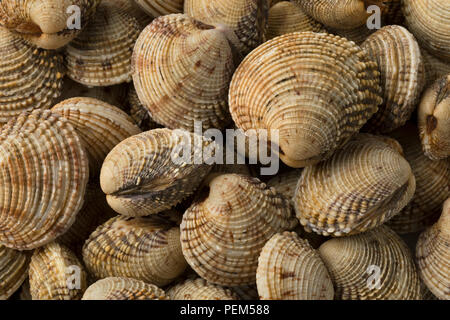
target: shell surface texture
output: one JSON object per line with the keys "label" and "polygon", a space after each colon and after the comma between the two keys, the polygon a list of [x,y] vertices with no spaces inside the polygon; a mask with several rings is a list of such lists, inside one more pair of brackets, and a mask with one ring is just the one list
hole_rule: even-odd
{"label": "shell surface texture", "polygon": [[450,62],[446,62],[442,60],[437,58],[421,47],[422,56],[423,56],[426,73],[426,87],[430,86],[436,81],[446,75],[450,74]]}
{"label": "shell surface texture", "polygon": [[111,4],[117,7],[121,10],[126,12],[137,19],[142,29],[146,27],[152,20],[153,18],[149,15],[143,10],[139,6],[134,0],[103,0],[103,2],[106,2]]}
{"label": "shell surface texture", "polygon": [[155,18],[166,15],[178,13],[183,13],[183,6],[184,0],[134,0],[139,6],[151,16]]}
{"label": "shell surface texture", "polygon": [[130,86],[128,93],[128,102],[129,108],[128,112],[132,118],[135,124],[139,126],[143,131],[146,131],[158,128],[160,126],[155,122],[153,121],[148,110],[140,101],[134,86]]}
{"label": "shell surface texture", "polygon": [[224,288],[218,285],[212,284],[201,278],[197,278],[195,279],[188,279],[180,283],[175,285],[168,290],[167,293],[170,296],[171,300],[239,300],[238,296],[230,289]]}
{"label": "shell surface texture", "polygon": [[26,252],[14,250],[0,245],[0,300],[5,300],[9,298],[15,291],[19,289],[22,284],[28,276],[28,270],[30,255]]}

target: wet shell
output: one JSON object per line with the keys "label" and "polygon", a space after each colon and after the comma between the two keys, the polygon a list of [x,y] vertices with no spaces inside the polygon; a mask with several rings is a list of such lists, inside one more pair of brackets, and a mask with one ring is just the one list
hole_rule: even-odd
{"label": "wet shell", "polygon": [[290,210],[288,200],[255,178],[233,174],[226,174],[214,178],[209,184],[209,193],[196,201],[192,205],[184,214],[181,226],[181,240],[183,253],[190,266],[203,278],[210,282],[225,286],[236,286],[250,284],[254,284],[259,253],[267,240],[275,233],[293,228],[297,223]]}
{"label": "wet shell", "polygon": [[411,116],[416,107],[425,83],[425,77],[423,61],[419,46],[414,37],[408,30],[403,27],[393,25],[384,27],[372,35],[362,44],[362,48],[367,51],[369,55],[372,59],[376,60],[381,72],[381,84],[384,90],[384,102],[375,115],[367,124],[366,129],[372,132],[379,132],[384,133],[392,131],[404,125]]}
{"label": "wet shell", "polygon": [[258,292],[262,300],[333,300],[334,296],[333,284],[326,268],[318,253],[309,244],[306,240],[300,239],[296,233],[292,232],[285,232],[274,235],[265,245],[259,258],[258,266],[256,275]]}
{"label": "wet shell", "polygon": [[441,78],[450,73],[450,62],[445,62],[435,57],[422,48],[422,56],[424,60],[425,69],[426,77],[426,87],[430,86],[437,80]]}
{"label": "wet shell", "polygon": [[160,126],[155,122],[154,122],[150,115],[149,111],[147,109],[140,101],[134,86],[130,86],[128,94],[129,113],[131,116],[135,124],[139,126],[143,131],[146,131],[157,128]]}
{"label": "wet shell", "polygon": [[143,218],[132,218],[120,216],[111,219],[99,227],[95,231],[86,242],[83,248],[83,259],[89,272],[99,278],[113,276],[128,277],[140,280],[160,286],[167,285],[183,273],[187,265],[181,251],[180,236],[180,231],[177,225],[157,215]]}
{"label": "wet shell", "polygon": [[5,247],[0,245],[0,300],[5,300],[9,298],[22,284],[28,275],[29,255],[25,252],[18,251],[11,249]]}
{"label": "wet shell", "polygon": [[169,298],[163,290],[154,285],[145,283],[145,282],[130,278],[118,277],[110,277],[103,279],[96,282],[89,287],[84,294],[82,300],[168,300]]}
{"label": "wet shell", "polygon": [[444,61],[450,62],[450,2],[447,0],[403,0],[403,10],[408,28],[415,36],[423,48],[427,50],[438,58]]}
{"label": "wet shell", "polygon": [[382,102],[379,81],[379,74],[376,63],[368,60],[365,53],[352,42],[340,37],[322,33],[303,32],[284,35],[263,44],[246,57],[235,73],[230,88],[230,111],[237,126],[245,131],[252,129],[278,130],[279,138],[280,158],[291,167],[302,167],[316,163],[327,158],[361,128],[377,110],[377,106]]}
{"label": "wet shell", "polygon": [[11,248],[23,250],[36,248],[53,240],[62,234],[72,225],[78,212],[81,208],[88,177],[88,159],[81,142],[72,126],[64,118],[48,110],[42,111],[38,110],[31,113],[24,113],[1,128],[0,133],[0,233],[0,243]]}
{"label": "wet shell", "polygon": [[185,15],[179,14],[161,17],[154,20],[139,36],[133,54],[133,81],[141,103],[147,107],[153,119],[168,128],[194,130],[195,121],[201,121],[200,125],[205,129],[212,128],[222,128],[230,122],[230,117],[228,111],[227,96],[229,85],[234,69],[232,49],[223,32],[213,27],[202,24]]}
{"label": "wet shell", "polygon": [[134,0],[138,5],[150,15],[155,18],[157,17],[166,15],[174,13],[183,13],[183,6],[184,0]]}
{"label": "wet shell", "polygon": [[103,3],[108,3],[114,5],[120,9],[122,11],[123,11],[136,18],[141,26],[142,29],[146,27],[152,20],[152,17],[147,14],[144,10],[142,10],[134,0],[103,0]]}
{"label": "wet shell", "polygon": [[450,157],[450,74],[438,80],[429,88],[425,91],[418,109],[418,119],[421,141],[424,153],[431,159],[435,160]]}
{"label": "wet shell", "polygon": [[[107,201],[112,208],[121,214],[129,216],[141,216],[153,214],[171,208],[193,193],[213,166],[205,164],[202,160],[202,153],[213,144],[197,135],[178,130],[162,129],[155,129],[129,138],[123,141],[110,152],[104,161],[100,176],[100,181],[103,192],[107,194]],[[177,158],[178,152],[186,152],[181,158]],[[186,150],[180,150],[187,146]]]}
{"label": "wet shell", "polygon": [[416,251],[416,255],[419,271],[422,279],[430,291],[438,298],[444,300],[450,300],[450,217],[450,197],[444,204],[442,214],[438,222],[421,234],[418,241]]}
{"label": "wet shell", "polygon": [[366,231],[382,224],[397,214],[406,206],[413,196],[415,189],[415,179],[410,166],[401,153],[401,147],[395,140],[366,134],[361,134],[356,136],[328,160],[312,166],[305,168],[297,186],[294,203],[297,216],[303,226],[308,230],[324,235],[342,236]]}
{"label": "wet shell", "polygon": [[[75,38],[90,20],[100,0],[41,0],[37,1],[33,0],[4,0],[0,2],[0,24],[13,31],[31,43],[40,47],[47,49],[56,49],[62,47]],[[76,25],[77,19],[74,15],[79,14],[81,18],[79,20],[80,26]],[[68,28],[68,23],[74,23],[74,27]],[[76,9],[71,6],[78,6]]]}
{"label": "wet shell", "polygon": [[141,29],[141,27],[136,19],[124,11],[119,9],[112,5],[105,4],[101,4],[98,8],[93,20],[82,33],[65,48],[65,61],[67,69],[67,75],[75,81],[87,86],[109,86],[131,81],[131,57],[133,47]]}
{"label": "wet shell", "polygon": [[0,126],[9,121],[9,119],[17,117],[21,112],[36,109],[41,109],[50,108],[55,100],[61,94],[64,71],[62,56],[57,53],[40,49],[28,44],[22,39],[13,34],[3,27],[0,27],[0,53],[2,57],[0,61]]}
{"label": "wet shell", "polygon": [[319,252],[329,271],[334,284],[335,292],[335,298],[341,300],[416,300],[421,298],[421,287],[419,277],[410,250],[400,237],[385,225],[362,234],[328,240],[319,248]]}
{"label": "wet shell", "polygon": [[171,299],[172,300],[239,300],[238,296],[232,291],[229,289],[224,288],[220,286],[208,283],[207,281],[201,278],[195,279],[188,279],[181,283],[174,286],[170,288],[167,292]]}
{"label": "wet shell", "polygon": [[86,274],[83,267],[72,251],[56,242],[52,242],[35,250],[33,253],[30,264],[29,274],[30,292],[33,300],[79,300],[87,287],[86,280]]}

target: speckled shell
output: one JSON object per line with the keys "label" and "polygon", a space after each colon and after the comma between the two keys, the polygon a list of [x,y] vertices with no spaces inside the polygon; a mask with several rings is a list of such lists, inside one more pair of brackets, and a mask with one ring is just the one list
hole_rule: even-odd
{"label": "speckled shell", "polygon": [[183,6],[184,0],[134,0],[138,5],[150,15],[155,18],[157,17],[166,15],[174,13],[183,13]]}
{"label": "speckled shell", "polygon": [[[419,277],[409,248],[397,234],[384,225],[362,234],[328,240],[319,248],[319,252],[329,271],[335,288],[335,298],[341,300],[416,300],[421,298],[421,288]],[[379,287],[376,281],[379,274]]]}
{"label": "speckled shell", "polygon": [[132,119],[123,111],[102,101],[92,98],[82,97],[68,99],[61,102],[52,108],[52,112],[60,114],[69,121],[76,131],[82,142],[88,155],[90,168],[89,169],[91,181],[98,181],[98,176],[104,160],[107,155],[115,146],[128,137],[138,134],[142,131],[134,124]]}
{"label": "speckled shell", "polygon": [[446,160],[442,160],[432,161],[423,154],[419,138],[419,134],[417,128],[411,124],[393,132],[391,136],[397,140],[402,146],[405,159],[409,162],[416,180],[416,190],[411,202],[397,215],[390,220],[388,224],[393,230],[400,234],[418,232],[430,226],[437,221],[441,212],[442,203],[450,196],[450,161]]}
{"label": "speckled shell", "polygon": [[403,0],[403,10],[408,28],[415,36],[423,48],[424,48],[437,57],[445,61],[450,62],[450,2],[447,0]]}
{"label": "speckled shell", "polygon": [[184,12],[195,19],[209,25],[220,26],[230,31],[229,38],[235,47],[244,55],[245,55],[264,41],[264,36],[266,31],[269,6],[268,0],[229,0],[225,1],[221,0],[184,0]]}
{"label": "speckled shell", "polygon": [[326,268],[318,253],[309,244],[306,240],[300,239],[298,235],[294,232],[286,232],[276,234],[267,242],[261,252],[259,259],[256,277],[258,292],[261,300],[332,300],[334,297],[334,291],[333,284]]}
{"label": "speckled shell", "polygon": [[303,32],[283,35],[263,44],[246,57],[234,74],[229,93],[230,109],[233,119],[238,127],[246,131],[250,129],[262,129],[279,130],[280,159],[290,167],[302,167],[316,163],[327,158],[361,128],[377,110],[377,106],[382,102],[379,81],[379,73],[375,62],[367,60],[366,54],[352,42],[340,37],[322,33]]}
{"label": "speckled shell", "polygon": [[222,287],[214,284],[209,283],[205,280],[201,278],[195,279],[188,279],[170,288],[167,292],[171,299],[172,300],[239,300],[238,296],[231,290]]}
{"label": "speckled shell", "polygon": [[[151,130],[124,140],[109,153],[103,164],[100,176],[101,189],[107,194],[107,201],[112,208],[121,214],[129,216],[144,216],[160,212],[174,206],[193,193],[213,166],[205,164],[201,159],[203,148],[207,148],[212,143],[199,136],[184,131],[165,129]],[[184,145],[190,145],[190,160],[187,153],[185,159],[175,157],[180,147]]]}
{"label": "speckled shell", "polygon": [[21,112],[36,109],[43,109],[50,108],[55,100],[60,95],[62,88],[62,81],[64,74],[63,60],[60,54],[40,49],[28,44],[22,39],[0,26],[0,54],[2,58],[0,61],[0,126],[9,121],[9,119],[17,117]]}
{"label": "speckled shell", "polygon": [[28,275],[29,255],[27,252],[13,250],[0,245],[0,300],[5,300],[9,298],[22,284]]}
{"label": "speckled shell", "polygon": [[354,29],[343,29],[345,30],[339,29],[327,28],[327,31],[332,34],[340,36],[345,38],[356,43],[356,44],[360,45],[372,34],[378,30],[374,29],[368,29],[366,25],[365,24],[361,26]]}
{"label": "speckled shell", "polygon": [[258,257],[263,246],[274,233],[294,228],[297,223],[290,209],[288,200],[255,178],[233,174],[226,174],[214,178],[209,184],[209,193],[196,200],[184,214],[181,226],[181,241],[184,256],[191,267],[203,278],[210,282],[225,286],[236,286],[250,284],[254,284],[255,280]]}
{"label": "speckled shell", "polygon": [[438,222],[421,234],[417,243],[416,255],[419,271],[422,279],[430,291],[438,298],[444,300],[450,300],[450,249],[449,245],[450,241],[450,197],[444,204],[442,214]]}
{"label": "speckled shell", "polygon": [[147,107],[153,119],[168,128],[194,131],[194,121],[200,121],[204,129],[213,128],[222,128],[230,122],[230,117],[228,111],[227,96],[229,85],[234,69],[232,49],[223,32],[216,28],[201,23],[183,14],[178,14],[160,17],[154,20],[139,36],[133,54],[133,80],[140,102]]}
{"label": "speckled shell", "polygon": [[64,246],[56,242],[53,242],[34,250],[31,260],[29,270],[29,274],[30,292],[33,300],[79,300],[87,287],[86,280],[86,272],[74,253]]}
{"label": "speckled shell", "polygon": [[187,265],[181,250],[180,239],[180,231],[177,225],[168,220],[157,215],[143,218],[134,218],[119,216],[111,219],[96,229],[86,242],[83,248],[83,259],[89,272],[98,278],[104,278],[110,276],[130,277],[160,286],[167,285],[183,273]]}
{"label": "speckled shell", "polygon": [[450,73],[438,80],[430,87],[425,91],[418,109],[418,123],[420,132],[420,136],[423,150],[426,156],[433,160],[442,159],[446,158],[450,156]]}
{"label": "speckled shell", "polygon": [[305,14],[303,10],[295,3],[287,1],[281,1],[271,7],[269,11],[268,20],[268,26],[266,34],[267,41],[278,36],[294,32],[312,31],[313,32],[323,32],[324,28],[321,24]]}
{"label": "speckled shell", "polygon": [[[100,0],[41,0],[37,1],[33,0],[2,0],[0,3],[0,24],[13,31],[31,43],[40,47],[47,49],[56,49],[62,47],[75,38],[90,20]],[[81,25],[81,29],[75,28],[68,29],[68,23],[74,23],[73,15],[78,13],[70,8],[73,4],[79,8],[81,17],[80,21]]]}
{"label": "speckled shell", "polygon": [[297,216],[303,226],[307,229],[323,235],[341,236],[363,232],[380,225],[399,213],[412,198],[415,190],[415,179],[410,166],[406,160],[401,154],[402,150],[398,142],[392,139],[366,134],[361,134],[356,136],[328,160],[312,166],[305,168],[298,183],[294,199],[294,203]]}
{"label": "speckled shell", "polygon": [[67,69],[67,75],[75,81],[87,86],[109,86],[131,81],[131,62],[132,50],[141,28],[137,20],[125,11],[121,10],[110,4],[103,3],[98,6],[97,11],[92,20],[82,33],[68,45],[65,48],[65,62]]}
{"label": "speckled shell", "polygon": [[441,78],[450,73],[450,62],[445,62],[439,59],[432,55],[422,48],[421,52],[424,60],[426,79],[426,87],[430,86],[437,80]]}
{"label": "speckled shell", "polygon": [[130,278],[118,277],[107,277],[109,278],[102,279],[96,282],[89,287],[84,294],[82,300],[170,300],[163,290],[154,285],[145,283],[145,282]]}
{"label": "speckled shell", "polygon": [[128,94],[129,113],[131,116],[135,124],[139,126],[143,131],[146,131],[157,128],[160,126],[155,122],[154,122],[150,115],[149,111],[147,109],[140,101],[134,86],[130,86]]}
{"label": "speckled shell", "polygon": [[120,9],[122,11],[124,11],[137,19],[142,29],[146,27],[152,20],[152,17],[148,15],[145,11],[140,8],[134,0],[103,0],[103,3],[108,3],[114,5]]}
{"label": "speckled shell", "polygon": [[73,223],[78,212],[81,208],[88,177],[88,159],[81,142],[72,126],[64,118],[47,110],[43,111],[37,110],[30,113],[23,113],[0,129],[0,243],[11,248],[23,250],[36,248],[53,240],[65,232]]}
{"label": "speckled shell", "polygon": [[425,83],[424,65],[419,46],[414,37],[408,30],[400,26],[391,25],[382,28],[369,37],[361,46],[368,54],[370,58],[376,60],[381,72],[381,82],[384,92],[384,101],[378,112],[368,122],[365,129],[372,132],[385,133],[390,132],[404,125],[411,116],[416,107]]}

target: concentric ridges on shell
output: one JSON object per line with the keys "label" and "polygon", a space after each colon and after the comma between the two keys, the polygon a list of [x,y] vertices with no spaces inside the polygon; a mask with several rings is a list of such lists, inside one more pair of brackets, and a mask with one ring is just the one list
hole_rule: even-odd
{"label": "concentric ridges on shell", "polygon": [[134,0],[140,7],[150,15],[155,18],[157,17],[175,13],[183,13],[183,6],[184,0]]}
{"label": "concentric ridges on shell", "polygon": [[212,284],[201,278],[195,279],[188,279],[180,283],[175,285],[168,290],[167,293],[170,296],[171,300],[238,300],[238,296],[230,289],[225,288],[218,285]]}
{"label": "concentric ridges on shell", "polygon": [[9,298],[22,284],[28,275],[29,255],[28,253],[14,250],[0,245],[0,300],[5,300]]}

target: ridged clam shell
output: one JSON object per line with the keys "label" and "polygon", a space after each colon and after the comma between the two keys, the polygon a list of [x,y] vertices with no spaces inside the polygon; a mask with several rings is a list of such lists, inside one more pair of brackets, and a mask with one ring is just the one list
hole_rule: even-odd
{"label": "ridged clam shell", "polygon": [[[56,49],[62,47],[75,38],[85,26],[92,16],[100,0],[41,0],[37,1],[33,0],[4,0],[0,2],[0,24],[13,31],[31,43],[46,49]],[[68,28],[68,23],[72,22],[75,11],[68,10],[72,5],[76,5],[80,10],[81,20],[80,18],[81,29],[75,28]]]}
{"label": "ridged clam shell", "polygon": [[113,276],[128,277],[140,280],[160,286],[167,285],[183,273],[187,265],[181,250],[180,237],[180,229],[173,223],[157,215],[143,218],[132,218],[120,216],[111,219],[96,229],[86,242],[83,248],[83,259],[89,272],[98,278]]}
{"label": "ridged clam shell", "polygon": [[2,58],[0,61],[0,126],[9,121],[9,119],[17,117],[22,111],[30,111],[34,109],[43,109],[50,108],[55,100],[60,95],[62,88],[62,81],[64,74],[63,60],[61,55],[57,53],[40,49],[28,44],[22,39],[0,26],[0,53]]}
{"label": "ridged clam shell", "polygon": [[181,226],[181,241],[184,256],[191,267],[203,278],[212,283],[227,286],[236,286],[250,284],[254,284],[255,280],[258,257],[263,246],[274,233],[294,228],[297,223],[290,209],[288,200],[255,178],[233,174],[226,174],[214,178],[209,184],[209,193],[196,200],[184,214]]}
{"label": "ridged clam shell", "polygon": [[[124,140],[111,151],[104,161],[100,176],[101,189],[107,194],[107,201],[112,208],[121,214],[131,216],[142,216],[157,213],[172,207],[193,193],[212,167],[200,161],[203,149],[211,145],[211,142],[205,140],[200,136],[185,132],[163,128],[151,130]],[[186,153],[190,151],[190,160],[178,158],[174,161],[175,155],[179,147],[188,144],[191,150],[186,150]],[[189,145],[188,138],[192,141]]]}
{"label": "ridged clam shell", "polygon": [[144,132],[150,130],[160,127],[157,123],[153,121],[148,110],[140,101],[134,86],[130,86],[128,94],[129,113],[131,116],[135,124],[139,126]]}
{"label": "ridged clam shell", "polygon": [[328,160],[315,165],[305,168],[297,186],[294,203],[297,216],[303,226],[308,230],[324,235],[342,236],[366,231],[382,224],[400,212],[412,198],[415,190],[415,179],[410,166],[402,155],[399,143],[392,139],[365,134],[358,134]]}
{"label": "ridged clam shell", "polygon": [[44,245],[64,233],[72,224],[83,203],[84,192],[88,179],[88,159],[78,135],[68,121],[62,117],[48,110],[37,110],[30,113],[23,113],[0,129],[0,243],[9,247],[22,250],[35,248]]}
{"label": "ridged clam shell", "polygon": [[216,28],[201,23],[183,14],[177,14],[160,17],[154,20],[139,36],[133,54],[133,81],[141,103],[147,107],[153,119],[168,128],[194,131],[194,121],[200,121],[204,129],[213,128],[222,128],[230,122],[227,100],[228,89],[234,69],[233,54],[229,43],[223,32]]}
{"label": "ridged clam shell", "polygon": [[267,242],[261,252],[259,259],[256,277],[257,286],[259,295],[262,300],[333,300],[334,296],[334,291],[333,284],[326,268],[318,253],[309,244],[306,240],[300,239],[298,235],[294,232],[285,232],[276,234]]}
{"label": "ridged clam shell", "polygon": [[422,48],[422,56],[424,60],[425,69],[426,77],[426,87],[430,86],[437,80],[441,78],[450,73],[450,62],[445,62],[439,59],[432,55]]}
{"label": "ridged clam shell", "polygon": [[131,62],[132,50],[136,40],[141,30],[141,27],[136,19],[126,12],[106,3],[102,3],[98,7],[97,11],[92,20],[80,35],[65,47],[65,62],[67,69],[67,75],[75,81],[87,86],[109,86],[131,81]]}
{"label": "ridged clam shell", "polygon": [[420,98],[421,93],[425,83],[425,77],[423,61],[419,46],[414,37],[405,27],[391,25],[382,28],[369,37],[361,46],[368,54],[372,59],[376,60],[381,72],[381,82],[384,92],[384,101],[378,112],[369,121],[366,126],[367,131],[384,133],[392,131],[404,125],[411,116]]}
{"label": "ridged clam shell", "polygon": [[96,282],[89,287],[84,294],[82,300],[168,300],[169,298],[163,290],[154,285],[145,283],[145,282],[130,278],[118,277],[107,277],[109,278],[102,279]]}
{"label": "ridged clam shell", "polygon": [[140,7],[150,15],[155,18],[157,17],[175,13],[183,13],[183,6],[184,0],[134,0]]}
{"label": "ridged clam shell", "polygon": [[416,255],[419,271],[422,279],[430,291],[438,298],[444,300],[450,300],[450,217],[450,197],[444,204],[442,214],[438,222],[421,234],[418,241],[416,251]]}
{"label": "ridged clam shell", "polygon": [[[336,299],[343,300],[416,300],[421,298],[421,291],[419,277],[411,254],[408,247],[397,234],[384,225],[362,234],[328,240],[319,248],[319,252],[329,271],[334,284]],[[379,286],[376,285],[379,278]]]}
{"label": "ridged clam shell", "polygon": [[450,156],[450,73],[442,78],[441,78],[425,91],[418,109],[418,121],[422,146],[424,152],[426,156],[433,160],[442,159],[446,158]]}
{"label": "ridged clam shell", "polygon": [[415,36],[423,48],[427,50],[438,58],[450,63],[450,3],[448,0],[403,0],[403,10],[408,28]]}
{"label": "ridged clam shell", "polygon": [[14,250],[0,245],[0,300],[5,300],[9,298],[22,284],[28,275],[29,256],[28,253]]}
{"label": "ridged clam shell", "polygon": [[252,129],[278,130],[279,134],[280,158],[288,165],[294,167],[302,167],[316,163],[327,158],[361,128],[377,110],[377,106],[383,101],[380,96],[379,75],[376,63],[367,59],[366,54],[352,42],[340,37],[322,33],[303,32],[283,35],[263,44],[246,57],[235,73],[230,88],[230,111],[237,126],[245,131]]}
{"label": "ridged clam shell", "polygon": [[172,300],[238,300],[238,297],[233,291],[214,284],[209,283],[205,280],[201,278],[195,279],[188,279],[170,288],[167,292],[171,299]]}
{"label": "ridged clam shell", "polygon": [[120,10],[125,12],[136,18],[141,26],[142,29],[146,27],[152,20],[152,17],[147,14],[144,10],[142,10],[134,0],[103,0],[103,3],[107,2],[119,8]]}

